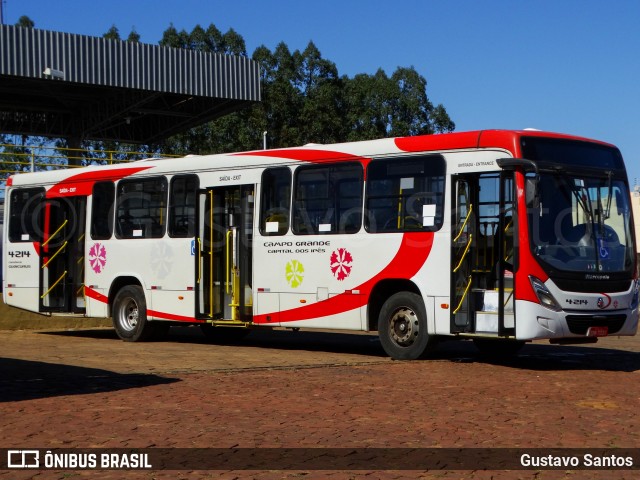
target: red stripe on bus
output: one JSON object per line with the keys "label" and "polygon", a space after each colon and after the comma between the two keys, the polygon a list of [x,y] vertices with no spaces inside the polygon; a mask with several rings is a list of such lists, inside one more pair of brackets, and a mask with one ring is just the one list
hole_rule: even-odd
{"label": "red stripe on bus", "polygon": [[193,317],[184,316],[180,315],[161,312],[153,310],[147,310],[147,315],[168,320],[183,322],[197,322],[204,323],[204,321],[197,320]]}
{"label": "red stripe on bus", "polygon": [[477,148],[481,132],[476,131],[470,132],[452,133],[444,135],[428,135],[408,137],[401,137],[393,139],[396,145],[400,150],[407,152],[420,152],[469,148]]}
{"label": "red stripe on bus", "polygon": [[281,322],[289,322],[317,318],[347,312],[366,305],[372,290],[379,281],[386,279],[411,279],[422,267],[428,258],[433,244],[434,234],[430,232],[425,233],[413,232],[403,234],[402,242],[398,251],[390,263],[375,276],[364,283],[352,289],[361,291],[361,295],[355,295],[351,293],[342,293],[328,299],[306,306],[283,311],[278,315],[274,312],[254,316],[254,323],[270,323],[267,317],[277,316]]}
{"label": "red stripe on bus", "polygon": [[[204,321],[195,319],[194,317],[191,317],[173,314],[161,312],[153,310],[147,310],[147,315],[168,320],[184,322],[189,322],[193,323],[196,322],[200,323],[204,323]],[[108,303],[108,297],[85,285],[85,295],[90,298],[106,304]]]}
{"label": "red stripe on bus", "polygon": [[233,155],[242,156],[259,156],[275,158],[280,158],[315,163],[333,162],[340,161],[357,161],[363,164],[365,168],[371,159],[366,157],[340,152],[324,150],[308,149],[282,149],[278,150],[271,150],[248,152],[239,153]]}
{"label": "red stripe on bus", "polygon": [[91,171],[74,175],[61,181],[55,185],[46,192],[46,198],[52,198],[70,196],[87,196],[92,194],[93,185],[99,181],[111,180],[115,181],[147,169],[152,168],[151,166],[145,166],[143,167],[132,167]]}
{"label": "red stripe on bus", "polygon": [[98,301],[102,303],[108,303],[108,297],[87,286],[84,287],[85,295],[88,297]]}
{"label": "red stripe on bus", "polygon": [[[548,275],[540,265],[529,248],[520,248],[519,253],[518,268],[515,274],[515,299],[529,301],[535,303],[540,303],[538,297],[534,291],[529,278],[530,274],[534,276],[544,283],[549,279]],[[525,196],[525,177],[520,171],[515,176],[518,211],[519,218],[527,218],[527,208]],[[518,234],[518,240],[520,245],[529,245],[530,239],[529,230],[530,226],[528,222],[524,221],[519,223]]]}

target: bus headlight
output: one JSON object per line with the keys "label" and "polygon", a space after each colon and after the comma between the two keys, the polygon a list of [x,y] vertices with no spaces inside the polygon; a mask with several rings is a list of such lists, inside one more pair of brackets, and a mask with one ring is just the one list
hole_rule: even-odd
{"label": "bus headlight", "polygon": [[529,276],[530,281],[534,291],[539,300],[540,304],[551,310],[556,311],[560,311],[562,310],[559,304],[541,280],[533,276]]}

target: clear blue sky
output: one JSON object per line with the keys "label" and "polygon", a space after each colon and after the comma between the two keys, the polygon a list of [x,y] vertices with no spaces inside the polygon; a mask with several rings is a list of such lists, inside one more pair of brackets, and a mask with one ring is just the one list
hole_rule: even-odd
{"label": "clear blue sky", "polygon": [[460,131],[489,128],[534,128],[586,136],[614,143],[621,149],[629,171],[630,182],[640,181],[640,139],[638,110],[640,99],[640,0],[531,0],[411,0],[392,2],[388,0],[325,0],[314,2],[295,0],[119,0],[99,1],[77,0],[4,0],[4,21],[13,25],[21,15],[29,15],[38,28],[100,36],[115,24],[125,38],[133,27],[141,36],[141,41],[156,44],[169,24],[190,31],[197,23],[205,27],[212,23],[224,32],[233,27],[245,40],[249,55],[262,44],[273,50],[279,42],[285,42],[291,50],[302,49],[312,40],[326,59],[335,62],[340,74],[374,73],[380,67],[390,74],[399,66],[414,66],[428,81],[428,95],[432,102],[444,104]]}

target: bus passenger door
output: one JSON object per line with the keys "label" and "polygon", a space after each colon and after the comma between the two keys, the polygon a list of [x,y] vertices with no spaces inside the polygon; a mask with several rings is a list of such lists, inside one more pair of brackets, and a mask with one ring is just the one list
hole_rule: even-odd
{"label": "bus passenger door", "polygon": [[452,252],[451,257],[452,261],[451,268],[452,276],[451,281],[452,313],[451,332],[465,332],[470,331],[472,311],[472,307],[473,269],[474,246],[477,239],[474,208],[478,209],[472,200],[471,182],[463,178],[458,178],[455,183],[454,192],[455,196],[452,223]]}
{"label": "bus passenger door", "polygon": [[197,211],[198,225],[196,243],[196,272],[197,280],[196,315],[198,319],[208,320],[220,324],[224,322],[239,323],[252,321],[252,253],[254,202],[254,185],[237,185],[221,187],[209,188],[198,191]]}
{"label": "bus passenger door", "polygon": [[513,172],[488,172],[456,176],[454,192],[452,225],[451,302],[452,307],[451,332],[505,336],[514,334],[513,281],[515,250],[514,240],[516,227]]}
{"label": "bus passenger door", "polygon": [[77,196],[46,199],[43,206],[43,234],[40,246],[40,254],[39,311],[44,312],[75,313],[84,313],[85,309],[84,286],[84,259],[86,203],[86,197]]}

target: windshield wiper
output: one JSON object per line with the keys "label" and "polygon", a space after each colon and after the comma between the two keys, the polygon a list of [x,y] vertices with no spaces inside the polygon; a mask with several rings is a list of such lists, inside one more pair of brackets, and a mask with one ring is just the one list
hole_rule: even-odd
{"label": "windshield wiper", "polygon": [[585,185],[583,179],[575,179],[574,177],[573,181],[576,188],[570,188],[575,197],[578,203],[582,208],[582,210],[586,213],[590,220],[590,223],[593,223],[593,217],[592,204],[588,189]]}
{"label": "windshield wiper", "polygon": [[603,215],[603,220],[606,220],[610,218],[611,207],[612,197],[612,185],[613,171],[609,171],[607,172],[608,180],[608,191],[607,206],[605,211]]}

